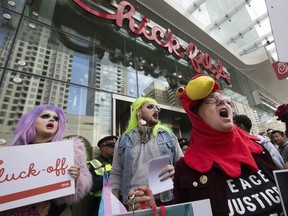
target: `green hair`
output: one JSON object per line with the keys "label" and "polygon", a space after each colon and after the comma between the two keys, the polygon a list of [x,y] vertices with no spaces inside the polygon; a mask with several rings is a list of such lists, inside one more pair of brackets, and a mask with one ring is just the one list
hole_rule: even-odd
{"label": "green hair", "polygon": [[[145,103],[152,103],[157,104],[157,101],[151,98],[147,97],[140,97],[135,100],[131,106],[132,110],[131,116],[127,127],[124,133],[125,134],[129,133],[130,132],[134,129],[138,127],[137,113],[135,112]],[[160,120],[153,128],[153,134],[156,138],[159,129],[161,128],[162,129],[170,133],[172,133],[172,129],[167,125],[161,124]]]}

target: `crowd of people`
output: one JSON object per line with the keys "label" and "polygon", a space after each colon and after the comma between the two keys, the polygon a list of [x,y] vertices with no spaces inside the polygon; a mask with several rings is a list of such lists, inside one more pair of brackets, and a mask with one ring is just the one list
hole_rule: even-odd
{"label": "crowd of people", "polygon": [[[274,170],[288,168],[288,144],[287,140],[288,130],[288,104],[281,105],[276,112],[278,119],[286,124],[286,133],[268,128],[265,132],[261,132],[256,136],[250,134],[252,124],[249,116],[233,114],[231,106],[231,98],[221,92],[219,84],[211,77],[204,75],[199,75],[192,78],[186,86],[180,87],[177,91],[178,97],[192,124],[192,130],[189,138],[177,137],[169,126],[160,122],[159,115],[161,109],[156,100],[148,97],[137,98],[132,104],[131,115],[126,130],[120,137],[112,135],[106,136],[99,140],[97,145],[100,151],[99,157],[88,161],[83,141],[77,136],[71,138],[74,150],[74,163],[67,170],[71,178],[75,179],[75,194],[36,203],[0,212],[0,216],[17,215],[36,215],[61,216],[72,215],[71,205],[87,200],[87,216],[98,216],[98,212],[102,194],[104,172],[108,172],[112,193],[131,211],[149,208],[153,206],[168,205],[189,202],[204,199],[210,199],[213,216],[238,215],[282,215],[283,211],[273,175]],[[63,140],[66,126],[66,117],[64,111],[55,105],[42,105],[36,107],[22,116],[17,123],[12,141],[11,146],[45,143]],[[173,179],[173,190],[166,191],[159,194],[153,195],[149,187],[148,161],[167,154],[170,162],[159,175],[162,182],[169,178]]]}
{"label": "crowd of people", "polygon": [[[250,126],[243,122],[235,122],[239,120],[236,115],[234,121],[231,105],[231,98],[221,93],[219,85],[211,77],[200,75],[191,79],[189,83],[184,87],[179,88],[177,92],[182,105],[186,112],[193,126],[192,127],[189,146],[184,156],[179,159],[175,166],[175,173],[173,178],[174,186],[174,191],[173,204],[183,203],[203,199],[209,199],[210,201],[213,215],[219,216],[232,215],[283,215],[283,210],[280,202],[280,198],[273,175],[274,170],[282,169],[283,161],[275,149],[274,145],[268,140],[249,134]],[[129,191],[129,196],[133,196],[133,203],[134,209],[143,209],[143,203],[148,207],[156,204],[152,191],[145,185]],[[286,110],[276,114],[281,121],[285,121],[287,128],[288,116],[288,109],[286,106]],[[265,149],[269,142],[270,149]],[[269,190],[272,194],[266,194]]]}

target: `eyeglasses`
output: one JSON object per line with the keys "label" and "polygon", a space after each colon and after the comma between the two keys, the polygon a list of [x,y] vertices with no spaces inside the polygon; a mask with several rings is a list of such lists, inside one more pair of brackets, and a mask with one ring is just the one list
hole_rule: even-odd
{"label": "eyeglasses", "polygon": [[145,106],[147,107],[145,108],[150,109],[157,109],[159,113],[161,110],[161,109],[159,105],[153,104],[149,104]]}
{"label": "eyeglasses", "polygon": [[52,117],[57,123],[59,121],[59,117],[57,116],[52,116],[49,114],[44,114],[39,117],[43,119],[48,119]]}
{"label": "eyeglasses", "polygon": [[216,103],[216,105],[218,105],[222,102],[224,102],[228,104],[230,104],[232,102],[231,97],[230,97],[226,95],[221,95],[219,96],[215,95],[211,95],[207,97],[202,101],[207,104],[212,104]]}

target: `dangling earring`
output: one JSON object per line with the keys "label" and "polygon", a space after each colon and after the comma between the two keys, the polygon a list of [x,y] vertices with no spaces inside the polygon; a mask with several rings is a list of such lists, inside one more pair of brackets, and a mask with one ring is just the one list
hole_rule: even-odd
{"label": "dangling earring", "polygon": [[139,123],[143,126],[147,124],[147,122],[145,120],[141,119],[140,118]]}
{"label": "dangling earring", "polygon": [[143,126],[147,124],[147,122],[141,118],[141,114],[139,112],[138,115],[138,121],[141,126]]}

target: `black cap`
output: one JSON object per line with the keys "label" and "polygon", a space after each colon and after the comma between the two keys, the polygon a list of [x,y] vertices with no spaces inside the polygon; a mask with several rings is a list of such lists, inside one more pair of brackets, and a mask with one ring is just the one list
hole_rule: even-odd
{"label": "black cap", "polygon": [[106,136],[99,140],[97,146],[98,144],[98,148],[99,147],[103,145],[106,145],[105,141],[106,143],[107,141],[107,145],[109,140],[109,144],[113,143],[114,141],[114,145],[118,139],[118,137],[113,135],[110,136]]}
{"label": "black cap", "polygon": [[189,147],[189,143],[188,139],[184,138],[180,138],[179,137],[178,142],[181,147],[184,145],[188,145]]}

